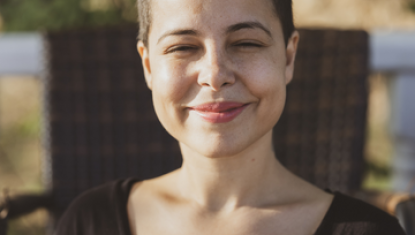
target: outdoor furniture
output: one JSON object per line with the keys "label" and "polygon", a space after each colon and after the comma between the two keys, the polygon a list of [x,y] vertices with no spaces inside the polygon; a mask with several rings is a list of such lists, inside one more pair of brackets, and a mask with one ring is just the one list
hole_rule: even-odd
{"label": "outdoor furniture", "polygon": [[[171,171],[181,166],[180,150],[177,143],[163,128],[155,115],[151,100],[151,93],[145,84],[140,58],[136,50],[137,26],[124,26],[115,28],[65,31],[45,34],[48,49],[47,72],[45,82],[46,94],[47,154],[45,158],[47,186],[51,193],[44,196],[51,201],[50,209],[56,221],[71,201],[82,192],[90,188],[111,180],[132,176],[142,179],[148,179]],[[360,190],[365,165],[363,155],[367,104],[368,50],[368,34],[364,31],[320,30],[301,29],[294,79],[287,87],[287,104],[281,119],[274,129],[274,141],[277,158],[290,170],[320,187],[351,194]]]}
{"label": "outdoor furniture", "polygon": [[[113,179],[134,176],[144,179],[163,174],[179,167],[181,163],[180,153],[177,141],[170,137],[160,124],[154,112],[151,101],[151,93],[145,84],[140,58],[136,50],[136,27],[115,28],[51,33],[46,36],[49,46],[47,90],[49,134],[49,187],[53,189],[56,206],[61,212],[75,196],[87,189]],[[321,187],[346,192],[351,192],[360,189],[364,165],[363,151],[367,101],[368,51],[368,34],[362,31],[316,30],[301,30],[301,40],[297,57],[295,77],[288,87],[287,105],[283,115],[276,127],[274,136],[275,150],[280,161],[296,174]]]}
{"label": "outdoor furniture", "polygon": [[346,193],[351,193],[360,189],[363,177],[364,165],[363,155],[368,97],[367,91],[368,65],[368,34],[363,31],[317,30],[300,30],[300,42],[296,59],[294,78],[287,88],[287,101],[285,110],[274,130],[274,137],[275,149],[277,156],[284,165],[298,175],[324,189],[328,188]]}

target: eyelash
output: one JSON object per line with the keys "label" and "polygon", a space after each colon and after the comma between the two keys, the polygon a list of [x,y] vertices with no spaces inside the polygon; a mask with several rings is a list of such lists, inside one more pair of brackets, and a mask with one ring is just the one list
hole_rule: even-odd
{"label": "eyelash", "polygon": [[[187,52],[195,50],[197,50],[197,47],[191,46],[177,46],[170,48],[164,53],[167,54],[178,52]],[[240,43],[235,43],[233,46],[245,48],[248,47],[254,47],[258,48],[265,47],[262,45],[257,43],[247,42],[242,42]]]}
{"label": "eyelash", "polygon": [[198,48],[191,46],[178,46],[170,48],[164,53],[166,54],[178,52],[185,52],[193,50],[195,50]]}
{"label": "eyelash", "polygon": [[262,45],[257,43],[247,42],[241,42],[243,43],[238,43],[234,44],[234,46],[243,47],[255,47],[260,48],[264,46]]}

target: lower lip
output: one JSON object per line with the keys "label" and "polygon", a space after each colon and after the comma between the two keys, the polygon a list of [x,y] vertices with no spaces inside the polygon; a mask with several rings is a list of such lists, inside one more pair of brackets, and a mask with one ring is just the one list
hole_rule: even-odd
{"label": "lower lip", "polygon": [[211,112],[204,112],[195,110],[191,110],[189,111],[194,112],[197,114],[204,120],[211,123],[226,123],[231,121],[237,117],[248,105],[243,105],[243,106],[224,112],[219,113]]}

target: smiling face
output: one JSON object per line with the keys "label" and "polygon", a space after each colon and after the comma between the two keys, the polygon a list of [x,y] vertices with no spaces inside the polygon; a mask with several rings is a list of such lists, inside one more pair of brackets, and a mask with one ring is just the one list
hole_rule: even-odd
{"label": "smiling face", "polygon": [[273,4],[268,0],[153,0],[151,5],[153,18],[147,48],[140,42],[138,48],[142,57],[147,84],[152,91],[154,106],[159,119],[168,132],[180,142],[181,146],[206,157],[223,157],[235,155],[242,152],[258,141],[263,141],[263,136],[270,136],[264,141],[271,141],[271,133],[282,112],[285,101],[285,87],[292,77],[295,53],[298,37],[295,32],[286,48],[280,23],[273,10]]}

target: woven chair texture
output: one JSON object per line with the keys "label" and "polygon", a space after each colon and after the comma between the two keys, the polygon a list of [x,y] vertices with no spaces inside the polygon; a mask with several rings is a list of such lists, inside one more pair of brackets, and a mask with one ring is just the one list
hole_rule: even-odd
{"label": "woven chair texture", "polygon": [[[151,94],[145,83],[140,58],[136,50],[137,27],[125,27],[116,28],[55,32],[46,34],[48,49],[48,75],[46,80],[48,129],[49,137],[48,161],[49,169],[47,177],[54,195],[57,214],[60,214],[73,198],[83,191],[95,186],[114,179],[133,176],[142,179],[154,177],[178,168],[181,164],[180,150],[176,141],[163,129],[154,112]],[[295,77],[288,87],[286,108],[274,132],[275,151],[280,161],[295,173],[320,187],[349,192],[360,188],[363,166],[363,148],[367,101],[367,92],[366,81],[368,73],[368,34],[361,31],[315,30],[300,30],[301,39],[297,56]]]}
{"label": "woven chair texture", "polygon": [[300,30],[301,38],[295,65],[295,72],[293,80],[287,87],[287,100],[284,113],[274,129],[274,144],[277,157],[286,167],[298,175],[322,188],[327,188],[349,193],[360,189],[363,176],[364,160],[363,156],[364,150],[366,115],[368,96],[367,92],[368,62],[368,34],[363,31],[317,30],[305,30]]}

